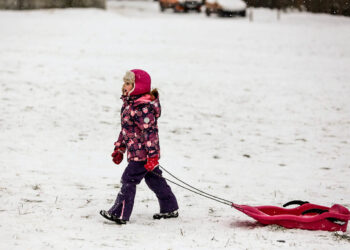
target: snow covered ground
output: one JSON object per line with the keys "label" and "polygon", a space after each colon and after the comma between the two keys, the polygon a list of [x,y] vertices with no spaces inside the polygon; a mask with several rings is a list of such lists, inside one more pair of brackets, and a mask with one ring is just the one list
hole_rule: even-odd
{"label": "snow covered ground", "polygon": [[156,221],[152,220],[152,214],[159,211],[156,198],[143,182],[138,187],[134,210],[130,223],[121,227],[103,220],[97,211],[110,208],[119,189],[119,181],[126,162],[119,166],[113,165],[110,155],[120,127],[119,114],[121,103],[119,97],[124,71],[133,68],[143,68],[150,72],[154,86],[160,89],[163,112],[159,121],[162,155],[161,164],[177,176],[199,188],[240,204],[259,205],[281,205],[289,200],[300,199],[328,206],[336,202],[350,208],[350,18],[304,13],[282,13],[280,22],[275,11],[254,8],[254,20],[207,17],[202,13],[174,14],[170,11],[161,14],[156,1],[135,2],[109,2],[107,11],[92,9],[62,9],[31,11],[0,11],[0,249],[272,249],[349,249],[349,230],[344,234],[318,231],[288,230],[273,226],[262,226],[243,214],[227,206],[203,198],[172,185],[181,207],[179,219]]}

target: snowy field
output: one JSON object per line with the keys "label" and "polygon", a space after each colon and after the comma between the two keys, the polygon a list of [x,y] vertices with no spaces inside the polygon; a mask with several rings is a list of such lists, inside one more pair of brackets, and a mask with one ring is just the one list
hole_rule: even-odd
{"label": "snowy field", "polygon": [[350,207],[350,18],[308,13],[282,13],[279,22],[275,11],[253,8],[254,22],[247,19],[207,17],[203,13],[175,14],[170,11],[161,14],[156,1],[142,2],[109,2],[107,11],[92,9],[62,9],[31,11],[0,11],[0,249],[277,249],[350,249],[349,233],[335,233],[319,231],[288,230],[275,226],[263,226],[232,208],[201,197],[172,185],[180,206],[179,219],[154,221],[151,214],[158,212],[158,204],[154,195],[143,182],[138,186],[133,215],[126,227],[104,221],[97,211],[111,207],[119,188],[119,181],[126,163],[117,166],[112,163],[110,156],[120,128],[120,92],[123,74],[130,68],[144,68],[152,75],[153,87],[159,87],[163,112],[159,121],[162,156],[160,163],[172,173],[199,188],[240,204],[280,206],[289,200],[300,199],[327,206],[337,203]]}

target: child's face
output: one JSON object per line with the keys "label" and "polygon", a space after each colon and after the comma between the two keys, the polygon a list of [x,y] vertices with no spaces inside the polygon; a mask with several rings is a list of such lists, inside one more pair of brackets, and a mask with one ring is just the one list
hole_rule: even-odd
{"label": "child's face", "polygon": [[133,88],[134,87],[132,83],[126,82],[125,81],[122,87],[122,95],[123,95],[127,96],[129,93]]}

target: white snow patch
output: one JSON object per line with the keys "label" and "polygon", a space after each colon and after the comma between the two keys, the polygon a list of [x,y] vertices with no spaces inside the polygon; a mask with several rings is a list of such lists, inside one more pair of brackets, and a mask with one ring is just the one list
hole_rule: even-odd
{"label": "white snow patch", "polygon": [[160,163],[177,176],[201,189],[233,201],[253,205],[280,205],[292,199],[300,199],[329,206],[336,202],[349,208],[350,178],[350,69],[350,18],[306,13],[283,13],[279,22],[275,10],[254,9],[254,23],[245,18],[233,19],[207,18],[203,13],[174,14],[170,12],[160,13],[157,1],[114,1],[108,3],[107,11],[92,9],[62,9],[31,11],[0,11],[0,175],[0,249],[281,249],[348,249],[349,242],[341,240],[332,233],[319,231],[287,230],[276,227],[265,227],[231,208],[200,197],[172,185],[180,205],[180,218],[173,220],[153,221],[151,215],[159,210],[156,198],[143,182],[138,186],[133,215],[129,224],[121,227],[103,220],[97,211],[111,207],[119,188],[119,181],[126,162],[117,167],[112,163],[110,155],[119,132],[120,89],[125,71],[134,68],[144,68],[151,74],[154,87],[159,87],[163,113],[159,121],[162,156]]}

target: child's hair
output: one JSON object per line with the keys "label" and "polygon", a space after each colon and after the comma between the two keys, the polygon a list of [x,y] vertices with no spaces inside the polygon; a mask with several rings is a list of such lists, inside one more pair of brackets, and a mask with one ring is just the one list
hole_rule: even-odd
{"label": "child's hair", "polygon": [[158,98],[159,97],[159,93],[157,88],[153,88],[155,89],[152,89],[149,93],[151,97],[151,100],[154,100]]}

